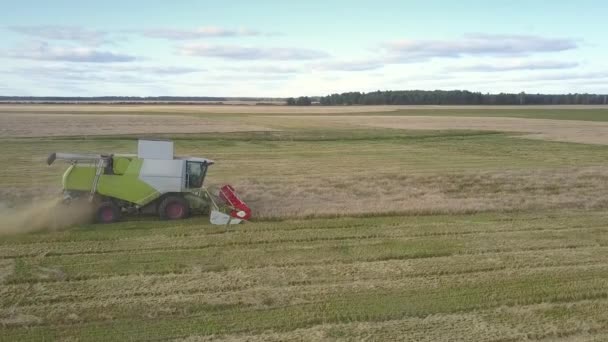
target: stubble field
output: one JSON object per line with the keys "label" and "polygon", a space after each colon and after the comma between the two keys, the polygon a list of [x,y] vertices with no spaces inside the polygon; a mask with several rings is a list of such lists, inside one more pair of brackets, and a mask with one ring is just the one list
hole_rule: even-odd
{"label": "stubble field", "polygon": [[[0,340],[128,340],[173,339],[192,341],[223,340],[441,340],[496,341],[527,340],[602,341],[608,336],[608,212],[608,166],[608,109],[559,108],[327,108],[293,109],[285,107],[228,106],[213,110],[208,106],[19,106],[0,106],[0,148],[7,165],[0,174],[1,215],[7,217],[36,198],[53,196],[57,192],[64,165],[45,166],[44,159],[49,152],[133,152],[138,135],[174,138],[178,154],[208,157],[217,161],[207,175],[208,184],[232,183],[254,210],[256,221],[230,228],[211,226],[203,216],[179,222],[162,222],[146,216],[107,226],[83,225],[62,230],[0,236]],[[128,126],[115,120],[127,118]]]}

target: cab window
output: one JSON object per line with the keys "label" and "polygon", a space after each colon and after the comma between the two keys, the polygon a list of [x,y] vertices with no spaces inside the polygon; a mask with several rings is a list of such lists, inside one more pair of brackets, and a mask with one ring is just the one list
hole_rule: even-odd
{"label": "cab window", "polygon": [[199,162],[195,162],[187,161],[187,188],[199,188],[202,186],[204,177],[206,172],[206,164]]}

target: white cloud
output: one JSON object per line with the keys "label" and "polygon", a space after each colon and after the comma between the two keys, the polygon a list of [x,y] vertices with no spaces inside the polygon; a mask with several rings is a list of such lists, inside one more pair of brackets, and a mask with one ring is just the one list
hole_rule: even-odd
{"label": "white cloud", "polygon": [[178,75],[187,74],[206,71],[206,69],[197,67],[191,67],[169,66],[151,66],[119,65],[114,65],[108,67],[107,71],[114,72],[140,72],[144,74],[167,75]]}
{"label": "white cloud", "polygon": [[246,66],[232,67],[234,66],[227,67],[223,67],[222,70],[231,71],[242,73],[242,72],[251,73],[256,73],[279,74],[291,74],[299,72],[303,70],[302,68],[293,66],[273,65],[253,65],[251,66]]}
{"label": "white cloud", "polygon": [[548,52],[557,52],[574,49],[578,47],[576,40],[565,38],[548,38],[530,35],[494,35],[477,33],[466,35],[461,38],[452,40],[400,40],[387,43],[382,45],[388,54],[388,60],[395,63],[417,62],[427,60],[431,58],[459,58],[465,56],[514,56]]}
{"label": "white cloud", "polygon": [[383,67],[385,63],[379,60],[358,60],[330,61],[313,66],[314,69],[330,71],[364,71],[378,69]]}
{"label": "white cloud", "polygon": [[147,80],[166,79],[169,77],[185,75],[205,71],[204,69],[200,68],[165,66],[147,65],[143,66],[129,65],[107,65],[102,68],[96,65],[87,63],[83,64],[78,64],[26,67],[16,68],[7,73],[22,76],[27,75],[28,78],[36,78],[55,81],[80,81],[87,82],[91,81],[118,82],[138,82]]}
{"label": "white cloud", "polygon": [[91,45],[98,45],[106,41],[108,33],[104,31],[87,29],[76,26],[64,26],[42,25],[36,26],[11,26],[7,28],[14,32],[41,39],[50,40],[55,40],[74,41]]}
{"label": "white cloud", "polygon": [[464,66],[457,66],[445,68],[446,71],[461,71],[484,72],[495,72],[521,70],[538,70],[561,69],[571,69],[576,67],[580,64],[576,62],[550,61],[551,60],[504,60],[497,60],[492,63],[483,63]]}
{"label": "white cloud", "polygon": [[195,44],[189,44],[179,47],[178,52],[183,55],[209,57],[237,60],[307,60],[324,58],[330,55],[324,51],[309,49],[277,47],[257,47],[233,45],[217,45]]}
{"label": "white cloud", "polygon": [[221,81],[234,81],[254,83],[262,81],[280,81],[292,78],[295,75],[285,74],[278,74],[273,74],[232,74],[214,75],[213,77],[209,77],[210,80]]}
{"label": "white cloud", "polygon": [[51,46],[45,42],[39,42],[15,50],[8,54],[12,57],[36,60],[75,62],[104,63],[121,62],[127,62],[134,61],[137,57],[130,55],[124,54],[87,47],[75,47]]}
{"label": "white cloud", "polygon": [[608,71],[594,71],[592,72],[579,72],[557,73],[548,73],[537,75],[530,76],[526,77],[513,78],[512,81],[556,81],[579,80],[587,80],[608,79]]}
{"label": "white cloud", "polygon": [[235,29],[230,29],[212,26],[206,26],[193,29],[156,28],[137,31],[144,36],[152,38],[157,38],[171,40],[188,40],[215,37],[231,37],[254,36],[262,35],[263,33],[255,30],[243,28]]}
{"label": "white cloud", "polygon": [[[548,52],[556,52],[574,49],[578,46],[574,40],[563,38],[546,38],[537,36],[521,35],[503,35],[469,34],[461,38],[450,40],[399,40],[383,44],[375,57],[356,60],[335,60],[317,64],[313,66],[314,69],[330,71],[365,71],[377,69],[390,65],[428,62],[431,58],[441,58],[482,57],[492,56],[499,57],[525,56],[537,53]],[[571,62],[543,61],[510,61],[499,64],[479,64],[461,67],[456,67],[452,70],[471,71],[496,71],[546,69],[564,69],[577,67],[578,63]]]}

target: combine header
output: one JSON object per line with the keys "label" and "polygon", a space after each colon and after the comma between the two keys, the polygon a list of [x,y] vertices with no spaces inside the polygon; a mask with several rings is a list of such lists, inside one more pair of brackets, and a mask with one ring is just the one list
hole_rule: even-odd
{"label": "combine header", "polygon": [[209,213],[211,223],[223,225],[240,223],[251,218],[251,210],[239,197],[232,186],[228,185],[221,186],[217,195],[213,194],[202,185],[209,166],[215,164],[211,159],[174,156],[173,141],[139,140],[137,155],[117,154],[92,154],[52,153],[46,161],[49,166],[56,160],[67,160],[71,165],[63,174],[63,186],[64,202],[68,203],[72,201],[86,199],[95,207],[95,218],[97,222],[106,223],[118,221],[123,214],[136,213],[155,213],[162,219],[172,220],[186,218],[194,211]]}

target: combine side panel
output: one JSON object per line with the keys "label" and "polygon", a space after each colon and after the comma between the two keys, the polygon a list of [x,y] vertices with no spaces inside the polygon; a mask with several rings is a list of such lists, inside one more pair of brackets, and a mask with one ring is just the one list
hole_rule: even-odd
{"label": "combine side panel", "polygon": [[101,175],[97,190],[100,194],[120,199],[143,206],[158,198],[162,194],[153,187],[140,179],[140,171],[144,160],[135,158],[131,161],[122,175]]}
{"label": "combine side panel", "polygon": [[83,191],[90,191],[92,187],[95,176],[96,168],[93,166],[71,165],[65,172],[62,181],[64,190]]}
{"label": "combine side panel", "polygon": [[[141,167],[142,160],[134,158],[124,170],[124,174],[120,175],[102,174],[99,179],[97,187],[97,193],[122,200],[141,205],[145,205],[159,197],[160,193],[152,187],[139,179],[139,171]],[[86,165],[71,165],[64,174],[63,179],[63,186],[65,190],[86,191],[91,191],[94,182],[96,167]]]}

